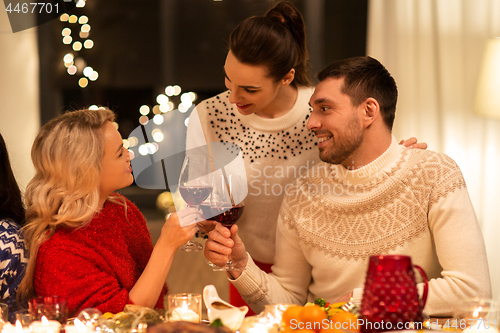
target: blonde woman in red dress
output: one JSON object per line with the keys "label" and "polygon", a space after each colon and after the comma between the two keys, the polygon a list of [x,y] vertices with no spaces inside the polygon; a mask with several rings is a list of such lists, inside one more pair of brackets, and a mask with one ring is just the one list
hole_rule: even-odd
{"label": "blonde woman in red dress", "polygon": [[196,229],[194,224],[181,228],[177,215],[172,213],[163,226],[157,244],[153,246],[144,217],[132,202],[113,192],[130,185],[133,181],[129,152],[122,146],[122,139],[114,124],[114,114],[109,109],[70,111],[54,119],[43,126],[34,143],[32,150],[32,159],[37,173],[26,188],[27,222],[24,231],[30,257],[26,275],[19,288],[23,298],[28,299],[34,296],[63,296],[68,298],[69,315],[74,315],[84,308],[96,308],[103,312],[122,312],[126,304],[134,304],[152,308],[161,307],[166,289],[165,281],[176,250],[194,235]]}

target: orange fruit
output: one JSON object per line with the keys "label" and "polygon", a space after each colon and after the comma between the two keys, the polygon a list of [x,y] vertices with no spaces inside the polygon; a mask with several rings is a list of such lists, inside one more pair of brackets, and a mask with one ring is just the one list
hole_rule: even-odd
{"label": "orange fruit", "polygon": [[357,316],[349,312],[346,312],[342,311],[344,312],[339,312],[334,314],[330,319],[330,326],[335,329],[345,329],[350,330],[355,332],[359,332],[360,328],[357,321]]}
{"label": "orange fruit", "polygon": [[[301,311],[303,307],[302,306],[294,305],[296,306],[291,306],[287,308],[284,312],[282,316],[282,321],[286,327],[290,327],[293,323],[294,328],[297,325],[298,321],[299,314]],[[294,320],[296,321],[291,321]]]}
{"label": "orange fruit", "polygon": [[300,312],[298,317],[300,321],[304,328],[308,329],[312,329],[317,332],[322,328],[323,324],[327,322],[328,317],[324,309],[317,305],[312,305],[310,306],[304,306]]}

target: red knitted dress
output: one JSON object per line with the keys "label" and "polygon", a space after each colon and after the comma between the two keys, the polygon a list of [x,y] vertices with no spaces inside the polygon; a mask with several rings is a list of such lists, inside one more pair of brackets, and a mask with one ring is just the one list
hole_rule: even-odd
{"label": "red knitted dress", "polygon": [[[150,235],[144,217],[133,203],[127,200],[127,219],[123,205],[106,201],[103,208],[87,226],[79,229],[59,228],[52,237],[41,245],[37,258],[34,279],[35,292],[37,296],[64,296],[68,298],[68,311],[71,316],[86,308],[96,308],[103,312],[117,313],[123,310],[125,305],[132,303],[128,294],[140,276],[149,260],[153,247]],[[163,296],[167,290],[165,286],[155,307],[163,308]]]}

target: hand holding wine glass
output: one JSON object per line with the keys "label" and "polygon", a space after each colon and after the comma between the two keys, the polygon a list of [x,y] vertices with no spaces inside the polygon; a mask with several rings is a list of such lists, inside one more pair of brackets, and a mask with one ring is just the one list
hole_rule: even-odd
{"label": "hand holding wine glass", "polygon": [[[224,174],[222,175],[213,176],[212,183],[213,187],[210,202],[211,211],[213,216],[212,219],[229,229],[234,225],[243,213],[244,205],[243,200],[239,201],[235,201],[236,196],[234,195],[237,191],[238,187],[242,185],[240,176],[231,174],[229,175]],[[228,254],[226,264],[222,267],[217,267],[213,269],[216,271],[241,270],[241,269],[234,266],[229,255]]]}
{"label": "hand holding wine glass", "polygon": [[[211,176],[211,168],[210,159],[207,155],[201,154],[186,154],[179,179],[179,191],[182,197],[189,207],[194,207],[198,208],[205,199],[209,196],[212,191]],[[203,249],[202,245],[197,242],[188,241],[188,242],[179,248],[185,251],[197,252]]]}

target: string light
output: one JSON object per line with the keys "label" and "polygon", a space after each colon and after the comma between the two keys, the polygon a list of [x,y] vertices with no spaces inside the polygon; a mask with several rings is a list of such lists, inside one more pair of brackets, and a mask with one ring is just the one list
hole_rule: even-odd
{"label": "string light", "polygon": [[[91,29],[89,22],[89,17],[85,15],[79,15],[64,13],[60,17],[60,22],[66,22],[67,26],[62,29],[61,34],[63,37],[62,42],[66,45],[70,45],[75,54],[71,53],[67,53],[63,58],[64,65],[67,69],[68,74],[73,76],[79,73],[80,77],[78,80],[78,84],[81,88],[85,88],[89,83],[89,81],[95,81],[99,78],[99,73],[89,66],[87,66],[86,62],[79,53],[83,48],[88,49],[92,49],[94,46],[94,42],[92,39],[88,39]],[[86,4],[86,0],[75,0],[77,8],[83,8]],[[74,24],[80,24],[79,28],[74,26]],[[73,31],[75,34],[71,35]],[[78,29],[76,31],[72,29]]]}
{"label": "string light", "polygon": [[78,41],[75,42],[75,44],[74,42],[72,47],[74,51],[80,51],[82,48],[82,43]]}
{"label": "string light", "polygon": [[[139,118],[139,123],[144,126],[148,124],[151,119],[155,125],[161,125],[165,120],[164,114],[167,112],[171,112],[175,107],[174,100],[178,100],[178,111],[184,113],[191,109],[192,106],[198,97],[196,93],[192,92],[188,92],[181,94],[182,89],[179,85],[170,86],[170,85],[165,88],[165,94],[161,93],[156,96],[156,102],[157,104],[151,107],[147,105],[143,105],[139,107],[139,112],[141,115]],[[159,129],[155,127],[150,134],[154,142],[145,143],[134,148],[136,152],[143,156],[155,154],[159,148],[158,142],[161,142],[168,138],[168,133],[164,133]],[[133,154],[132,148],[138,145],[138,139],[135,137],[129,137],[125,147]],[[187,127],[188,125],[189,117],[186,117],[182,123]],[[152,114],[152,119],[148,118],[150,114]]]}
{"label": "string light", "polygon": [[81,88],[83,88],[87,87],[88,83],[88,79],[84,77],[83,77],[79,79],[78,83]]}
{"label": "string light", "polygon": [[142,105],[139,110],[139,112],[143,115],[148,115],[150,111],[150,110],[149,106],[145,105]]}
{"label": "string light", "polygon": [[94,42],[92,40],[88,39],[84,42],[84,46],[86,49],[90,49],[94,46]]}

